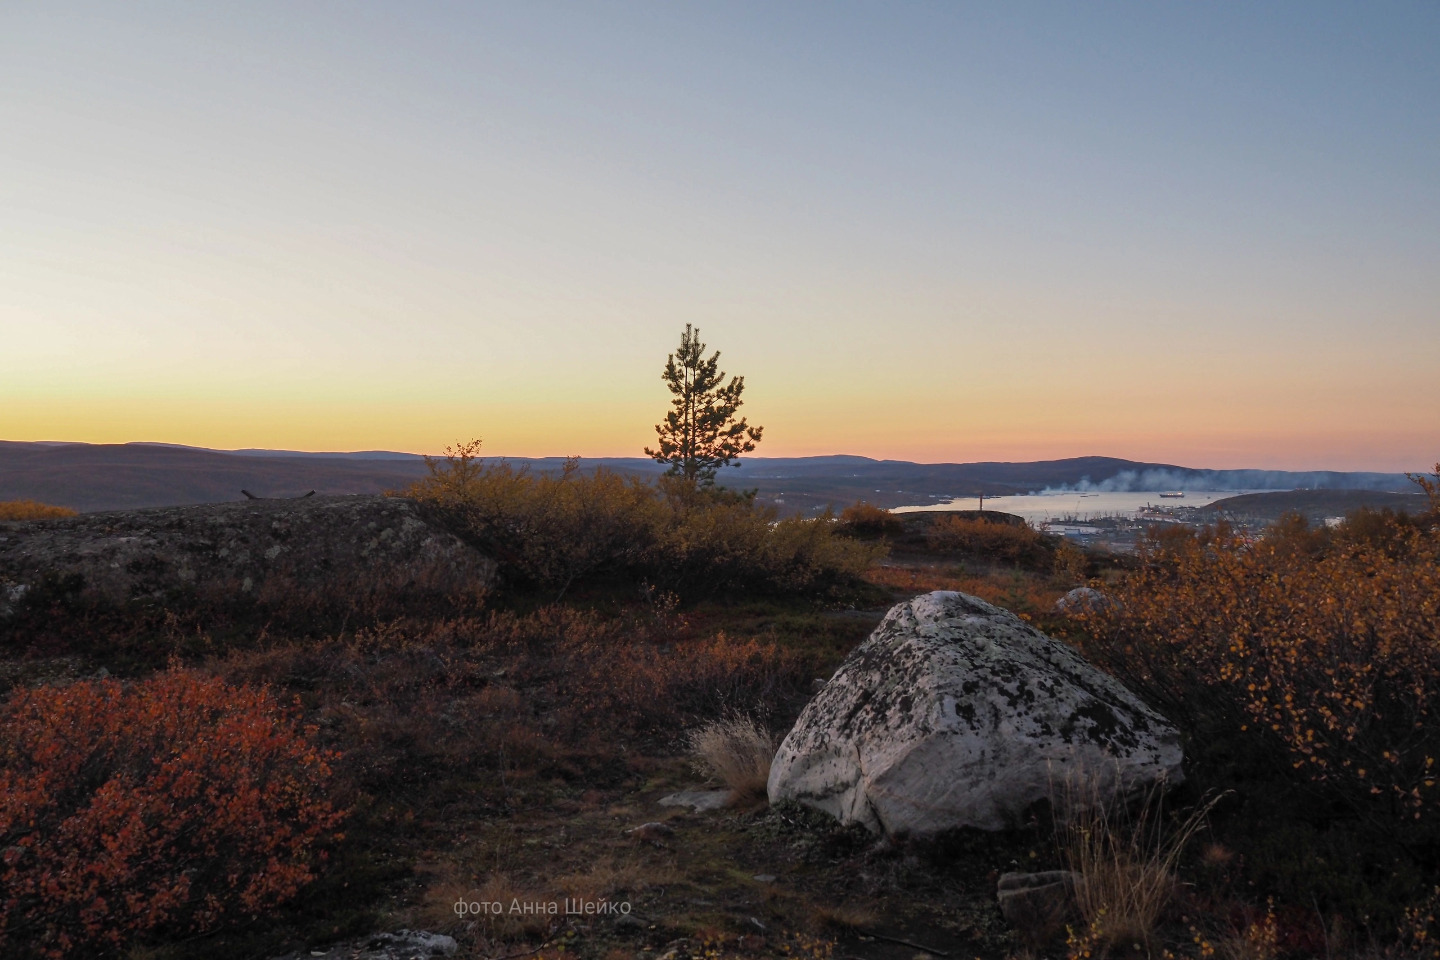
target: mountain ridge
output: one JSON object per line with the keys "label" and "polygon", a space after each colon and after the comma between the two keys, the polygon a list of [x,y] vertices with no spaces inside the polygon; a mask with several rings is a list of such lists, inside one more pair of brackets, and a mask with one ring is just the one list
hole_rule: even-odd
{"label": "mountain ridge", "polygon": [[[241,500],[241,489],[266,497],[300,496],[312,489],[322,494],[380,493],[404,488],[427,473],[424,456],[391,451],[313,452],[253,449],[225,451],[163,443],[102,444],[0,441],[0,500],[34,499],[87,512]],[[1327,471],[1212,470],[1099,456],[1036,461],[989,461],[969,463],[922,463],[842,454],[787,458],[748,457],[720,474],[724,485],[757,490],[759,498],[786,513],[804,513],[865,499],[879,506],[921,505],[951,498],[1029,493],[1047,490],[1205,489],[1236,490],[1313,488],[1320,489],[1405,490],[1410,486],[1403,474]],[[644,457],[581,458],[581,469],[604,468],[644,476],[657,476],[665,467]],[[538,470],[558,470],[567,458],[486,457]]]}

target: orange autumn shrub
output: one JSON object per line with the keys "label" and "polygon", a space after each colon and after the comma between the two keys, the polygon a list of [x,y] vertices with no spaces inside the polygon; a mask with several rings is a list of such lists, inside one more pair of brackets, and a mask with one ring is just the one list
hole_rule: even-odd
{"label": "orange autumn shrub", "polygon": [[404,493],[460,536],[501,564],[504,577],[565,592],[575,581],[607,573],[625,572],[642,563],[653,551],[664,511],[651,484],[604,469],[581,471],[575,458],[567,461],[560,473],[533,472],[528,465],[516,466],[502,459],[487,461],[479,455],[479,440],[448,448],[443,459],[427,459],[428,476],[414,484]]}
{"label": "orange autumn shrub", "polygon": [[1230,737],[1247,749],[1270,751],[1274,759],[1364,814],[1418,819],[1433,815],[1440,800],[1440,702],[1440,535],[1429,523],[1391,514],[1363,513],[1333,531],[1309,528],[1301,518],[1289,517],[1255,540],[1222,528],[1197,535],[1151,538],[1139,547],[1140,568],[1115,592],[1116,605],[1090,614],[1083,652],[1112,671],[1197,738]]}
{"label": "orange autumn shrub", "polygon": [[191,672],[172,671],[132,685],[106,680],[19,690],[0,709],[0,945],[6,956],[85,957],[115,955],[150,932],[199,933],[229,920],[249,917],[292,896],[312,878],[317,844],[343,817],[323,796],[331,759],[264,688],[235,687]]}
{"label": "orange autumn shrub", "polygon": [[833,516],[780,518],[775,508],[756,503],[752,494],[694,485],[666,476],[650,482],[604,469],[582,470],[578,459],[569,460],[560,471],[548,473],[481,457],[479,440],[448,448],[445,457],[426,461],[430,473],[403,494],[466,541],[497,560],[503,584],[559,598],[579,584],[648,585],[692,599],[726,593],[747,592],[824,594],[853,584],[884,548],[838,536]]}
{"label": "orange autumn shrub", "polygon": [[976,573],[967,572],[964,567],[934,565],[920,566],[880,565],[867,572],[866,579],[877,586],[912,595],[939,590],[954,590],[973,595],[1009,610],[1026,619],[1046,617],[1052,613],[1056,602],[1068,588],[1049,577],[1010,571],[998,576],[988,572]]}
{"label": "orange autumn shrub", "polygon": [[943,516],[934,523],[927,534],[927,543],[933,549],[941,552],[966,554],[1014,563],[1028,562],[1033,563],[1048,560],[1053,552],[1042,534],[1025,524],[994,521],[956,516]]}
{"label": "orange autumn shrub", "polygon": [[15,500],[11,501],[0,501],[0,521],[24,521],[61,518],[75,516],[77,511],[69,508],[51,505],[32,500]]}
{"label": "orange autumn shrub", "polygon": [[862,499],[842,510],[839,516],[838,532],[846,535],[858,537],[897,537],[903,532],[903,524],[900,518],[888,510],[871,504]]}

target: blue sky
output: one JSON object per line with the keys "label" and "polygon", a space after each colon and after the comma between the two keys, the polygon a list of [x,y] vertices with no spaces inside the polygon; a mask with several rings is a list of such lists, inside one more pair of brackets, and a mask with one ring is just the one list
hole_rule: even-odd
{"label": "blue sky", "polygon": [[1440,7],[1432,3],[1347,5],[937,4],[437,4],[7,4],[0,12],[0,330],[0,435],[7,439],[160,440],[218,446],[433,449],[478,434],[495,453],[611,455],[638,453],[668,400],[657,374],[687,321],[748,381],[746,413],[767,427],[763,454],[856,453],[927,460],[1024,459],[1094,453],[1213,466],[1417,469],[1440,457],[1435,383],[1440,350]]}

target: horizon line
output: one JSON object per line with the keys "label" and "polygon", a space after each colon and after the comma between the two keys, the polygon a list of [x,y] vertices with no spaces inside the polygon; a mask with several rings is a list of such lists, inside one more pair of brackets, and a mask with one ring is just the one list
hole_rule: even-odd
{"label": "horizon line", "polygon": [[[1412,471],[1402,470],[1354,469],[1348,470],[1327,468],[1302,470],[1268,467],[1198,467],[1172,463],[1134,460],[1127,457],[1099,454],[1031,460],[924,461],[873,457],[852,452],[795,456],[765,456],[747,455],[726,466],[737,466],[748,461],[791,460],[859,459],[878,464],[889,463],[923,466],[971,466],[993,464],[1057,463],[1080,460],[1110,460],[1152,467],[1160,467],[1191,471],[1232,472],[1246,471],[1268,473],[1307,474],[1325,473],[1405,476],[1426,471],[1422,466]],[[230,449],[206,447],[165,441],[137,440],[114,443],[62,440],[0,440],[4,443],[29,444],[40,446],[147,446],[240,456],[251,454],[293,454],[304,456],[362,457],[368,453],[392,457],[445,458],[445,452],[429,453],[372,448],[360,450],[301,450],[290,448],[247,447]],[[569,455],[526,456],[499,454],[487,454],[477,459],[514,460],[571,460]],[[630,460],[660,463],[647,456],[623,455],[575,456],[579,460]]]}

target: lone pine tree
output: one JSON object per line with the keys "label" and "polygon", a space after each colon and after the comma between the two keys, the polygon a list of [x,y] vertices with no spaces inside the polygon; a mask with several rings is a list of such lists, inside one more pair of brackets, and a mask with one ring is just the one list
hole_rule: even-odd
{"label": "lone pine tree", "polygon": [[705,360],[706,345],[699,341],[699,331],[687,323],[678,350],[669,356],[662,378],[673,396],[672,409],[656,428],[659,439],[658,449],[645,448],[645,453],[660,462],[670,464],[669,474],[682,477],[699,486],[713,485],[717,471],[742,454],[754,450],[761,437],[763,427],[750,427],[744,418],[736,419],[744,386],[744,377],[732,377],[725,383],[726,373],[718,370],[719,350]]}

